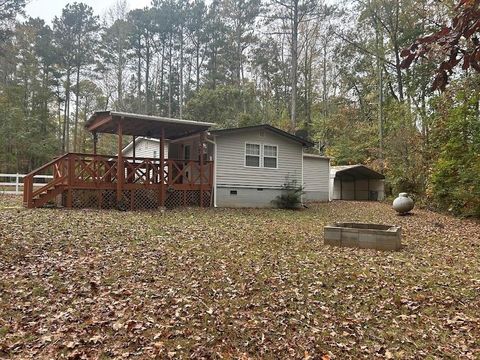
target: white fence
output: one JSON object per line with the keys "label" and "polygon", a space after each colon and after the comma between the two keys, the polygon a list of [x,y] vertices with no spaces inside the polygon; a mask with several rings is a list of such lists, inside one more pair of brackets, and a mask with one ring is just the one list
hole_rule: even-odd
{"label": "white fence", "polygon": [[[23,178],[27,175],[23,174],[0,174],[0,194],[10,194],[19,195],[23,193]],[[46,184],[50,179],[54,179],[52,175],[35,175],[34,179],[39,182],[34,182],[33,187],[40,187]]]}

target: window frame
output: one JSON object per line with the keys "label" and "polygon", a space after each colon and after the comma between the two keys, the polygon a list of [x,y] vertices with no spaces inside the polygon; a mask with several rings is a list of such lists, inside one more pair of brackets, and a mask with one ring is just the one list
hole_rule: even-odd
{"label": "window frame", "polygon": [[[253,168],[261,168],[262,166],[262,144],[258,143],[250,142],[245,142],[244,151],[244,167]],[[247,145],[257,145],[259,150],[259,154],[257,155],[255,155],[247,154]],[[247,156],[256,157],[258,157],[258,166],[247,165]]]}
{"label": "window frame", "polygon": [[[248,168],[259,169],[264,169],[275,170],[279,169],[279,147],[277,144],[265,143],[253,142],[245,141],[244,150],[244,167]],[[268,158],[276,158],[276,167],[265,167],[264,161],[265,155],[265,149],[264,151],[265,146],[270,146],[276,148],[276,157],[270,156],[265,156]],[[247,145],[259,145],[259,155],[247,155]],[[259,156],[259,166],[247,165],[247,156]]]}
{"label": "window frame", "polygon": [[[275,144],[264,143],[263,145],[262,143],[262,167],[266,169],[278,169],[279,153],[279,146]],[[275,147],[276,149],[276,155],[275,157],[271,156],[265,156],[265,146]],[[276,160],[276,166],[274,167],[266,167],[265,164],[264,159],[265,161],[265,157],[270,158],[275,158]]]}

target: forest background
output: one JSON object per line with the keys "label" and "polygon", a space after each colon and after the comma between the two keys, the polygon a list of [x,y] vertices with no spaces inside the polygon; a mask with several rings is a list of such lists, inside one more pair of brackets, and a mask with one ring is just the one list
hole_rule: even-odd
{"label": "forest background", "polygon": [[[82,127],[93,111],[105,109],[213,122],[219,127],[235,127],[267,123],[308,138],[316,143],[316,151],[332,157],[333,164],[365,164],[386,174],[388,193],[408,192],[430,207],[465,216],[480,217],[480,82],[479,19],[479,1],[387,0],[355,0],[325,3],[318,0],[155,0],[146,8],[129,10],[125,1],[121,0],[100,16],[84,3],[71,3],[49,24],[38,18],[24,16],[25,0],[0,0],[0,172],[26,173],[64,152],[91,152],[93,145],[91,135]],[[100,137],[99,153],[115,154],[114,138],[105,135]],[[462,33],[452,46],[452,30],[459,25],[459,18],[463,21]]]}

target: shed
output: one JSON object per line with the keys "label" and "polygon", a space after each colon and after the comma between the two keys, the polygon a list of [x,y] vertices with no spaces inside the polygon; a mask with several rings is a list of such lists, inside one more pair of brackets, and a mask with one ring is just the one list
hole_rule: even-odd
{"label": "shed", "polygon": [[336,200],[368,200],[372,201],[383,200],[385,197],[384,182],[385,176],[382,174],[361,164],[356,165],[336,166],[332,166],[330,172],[330,183],[331,199]]}
{"label": "shed", "polygon": [[329,201],[330,199],[329,183],[330,163],[330,158],[325,156],[303,153],[303,177],[304,193],[303,199],[306,201]]}

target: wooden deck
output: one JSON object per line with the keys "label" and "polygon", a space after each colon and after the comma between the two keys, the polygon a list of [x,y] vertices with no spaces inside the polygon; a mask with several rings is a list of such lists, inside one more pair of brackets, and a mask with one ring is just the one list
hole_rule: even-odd
{"label": "wooden deck", "polygon": [[[116,208],[125,210],[143,209],[165,207],[171,208],[181,206],[211,206],[212,202],[213,166],[213,161],[203,161],[143,158],[138,158],[97,155],[78,153],[69,153],[55,159],[25,176],[24,181],[24,206],[31,208],[44,206],[49,202],[69,208],[97,208],[101,209]],[[53,179],[42,187],[38,188],[33,188],[34,176],[42,174],[53,174]]]}

